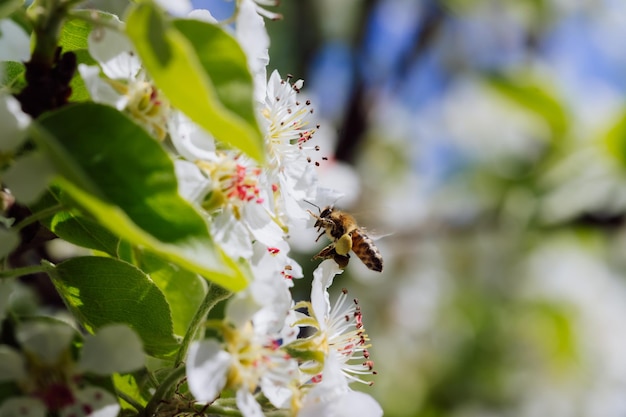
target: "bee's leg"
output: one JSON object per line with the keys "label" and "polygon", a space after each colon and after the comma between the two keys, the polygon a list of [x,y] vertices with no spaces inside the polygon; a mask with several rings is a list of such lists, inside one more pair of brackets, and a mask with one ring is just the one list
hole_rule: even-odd
{"label": "bee's leg", "polygon": [[[322,231],[316,239],[315,242],[316,242],[327,232],[323,231]],[[318,230],[319,232],[319,229]]]}
{"label": "bee's leg", "polygon": [[349,254],[343,255],[342,255],[335,253],[334,257],[333,258],[340,268],[343,269],[348,265],[350,256]]}
{"label": "bee's leg", "polygon": [[336,254],[335,250],[334,245],[332,242],[331,244],[327,246],[323,249],[316,255],[315,255],[313,259],[325,259],[332,258]]}
{"label": "bee's leg", "polygon": [[338,265],[343,270],[348,264],[350,256],[347,254],[343,255],[336,252],[335,244],[330,244],[319,252],[318,254],[314,256],[314,259],[327,259],[332,258]]}

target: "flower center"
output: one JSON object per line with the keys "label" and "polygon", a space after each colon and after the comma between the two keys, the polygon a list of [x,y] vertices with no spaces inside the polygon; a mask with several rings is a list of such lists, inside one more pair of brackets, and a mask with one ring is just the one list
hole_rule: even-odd
{"label": "flower center", "polygon": [[331,310],[328,327],[328,343],[329,351],[337,353],[342,364],[342,373],[350,380],[370,385],[374,383],[366,381],[361,378],[362,375],[374,375],[377,373],[373,369],[374,364],[370,357],[367,349],[371,346],[369,343],[369,337],[365,331],[363,323],[361,310],[357,299],[353,299],[351,303],[347,297],[347,290],[343,289],[335,305]]}
{"label": "flower center", "polygon": [[71,359],[63,355],[57,364],[49,365],[41,363],[37,358],[27,355],[30,378],[21,385],[24,391],[34,395],[42,400],[50,410],[58,410],[75,402],[75,398],[72,389],[73,382],[71,376]]}
{"label": "flower center", "polygon": [[284,353],[279,351],[280,341],[276,340],[271,340],[264,344],[260,342],[254,332],[252,324],[250,322],[241,328],[236,329],[229,326],[224,333],[227,351],[231,353],[235,359],[234,365],[230,370],[228,378],[228,383],[230,387],[245,386],[252,392],[257,388],[262,376],[266,374],[269,370],[276,366],[277,359],[284,357]]}
{"label": "flower center", "polygon": [[269,124],[266,142],[272,164],[280,164],[280,159],[287,153],[303,149],[305,143],[309,141],[317,130],[318,126],[311,128],[309,119],[313,112],[310,100],[299,101],[296,96],[300,91],[302,84],[301,80],[293,84],[288,80],[283,80],[275,87],[275,97],[268,97],[265,108],[261,111]]}
{"label": "flower center", "polygon": [[262,203],[258,181],[261,174],[261,169],[257,167],[248,167],[238,162],[237,158],[232,158],[224,154],[218,154],[217,160],[213,161],[208,161],[204,160],[196,162],[197,166],[211,179],[213,185],[212,191],[203,204],[204,208],[210,211],[219,207],[228,206],[233,209],[237,218],[239,218],[239,212],[243,204],[250,202]]}
{"label": "flower center", "polygon": [[131,116],[145,126],[150,133],[154,135],[159,140],[163,140],[167,133],[167,120],[170,108],[168,101],[160,99],[158,89],[151,83],[144,81],[138,81],[130,84],[127,94],[129,99],[126,110]]}
{"label": "flower center", "polygon": [[160,97],[159,91],[154,84],[141,79],[131,81],[127,84],[114,80],[108,80],[114,89],[127,98],[127,102],[124,111],[145,128],[149,133],[153,135],[160,141],[166,137],[167,133],[167,121],[169,116],[170,110],[169,102],[165,99]]}

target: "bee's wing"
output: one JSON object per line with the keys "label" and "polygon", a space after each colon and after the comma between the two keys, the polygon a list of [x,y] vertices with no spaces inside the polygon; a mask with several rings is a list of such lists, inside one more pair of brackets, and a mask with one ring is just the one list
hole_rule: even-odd
{"label": "bee's wing", "polygon": [[377,241],[386,237],[391,236],[395,234],[395,232],[384,233],[380,233],[380,231],[376,230],[374,231],[367,229],[363,227],[360,227],[360,233],[363,234],[367,235],[372,241]]}

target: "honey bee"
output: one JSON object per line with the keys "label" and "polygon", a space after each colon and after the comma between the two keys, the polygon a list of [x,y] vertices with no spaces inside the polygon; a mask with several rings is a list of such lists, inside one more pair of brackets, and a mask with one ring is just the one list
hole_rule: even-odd
{"label": "honey bee", "polygon": [[382,272],[383,266],[383,259],[378,249],[374,244],[371,238],[366,235],[363,228],[359,227],[353,216],[343,211],[335,209],[333,206],[327,206],[322,210],[318,207],[320,214],[318,215],[308,210],[308,211],[316,220],[314,226],[320,234],[317,238],[316,243],[325,233],[332,242],[313,257],[316,259],[324,259],[333,258],[340,268],[345,268],[349,262],[350,254],[349,256],[350,249],[370,269],[378,272]]}

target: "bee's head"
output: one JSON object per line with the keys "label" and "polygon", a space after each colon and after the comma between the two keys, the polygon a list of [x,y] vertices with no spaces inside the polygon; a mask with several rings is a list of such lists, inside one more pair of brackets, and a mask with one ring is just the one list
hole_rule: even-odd
{"label": "bee's head", "polygon": [[322,218],[326,218],[330,216],[334,209],[334,206],[331,206],[333,205],[325,207],[322,211],[321,209],[320,216]]}

